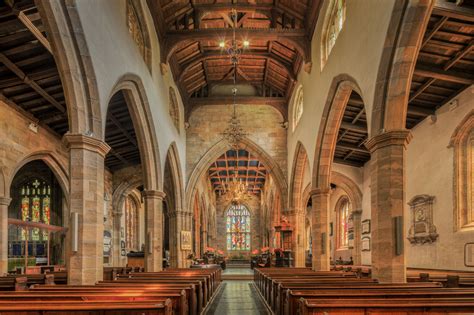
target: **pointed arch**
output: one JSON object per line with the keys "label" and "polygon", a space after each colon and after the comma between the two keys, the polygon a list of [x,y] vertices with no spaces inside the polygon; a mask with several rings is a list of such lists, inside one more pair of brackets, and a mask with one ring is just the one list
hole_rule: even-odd
{"label": "pointed arch", "polygon": [[371,135],[376,136],[384,132],[392,130],[405,130],[406,120],[411,83],[423,37],[432,12],[435,1],[429,0],[412,1],[402,0],[396,0],[390,21],[378,72],[372,112]]}
{"label": "pointed arch", "polygon": [[40,160],[44,162],[51,170],[55,176],[58,181],[60,186],[63,191],[65,196],[69,196],[69,178],[66,164],[61,162],[60,160],[55,157],[55,153],[51,151],[37,151],[26,156],[20,161],[12,171],[5,179],[6,186],[5,187],[5,196],[9,196],[10,192],[10,187],[12,183],[13,179],[17,173],[22,167],[28,163],[36,160]]}
{"label": "pointed arch", "polygon": [[122,91],[124,95],[137,137],[138,144],[143,171],[143,182],[145,190],[157,190],[162,191],[162,171],[158,143],[155,131],[155,124],[154,124],[150,107],[141,78],[133,74],[126,74],[117,81],[110,94],[109,101],[117,92]]}
{"label": "pointed arch", "polygon": [[70,134],[82,134],[91,135],[96,138],[103,139],[101,114],[99,100],[99,96],[94,69],[75,1],[57,0],[55,1],[35,1],[47,31],[61,80],[63,86],[68,115],[69,129]]}
{"label": "pointed arch", "polygon": [[314,188],[328,189],[330,187],[332,163],[333,163],[335,149],[338,136],[338,132],[341,124],[345,109],[352,91],[356,92],[362,97],[361,91],[355,79],[346,74],[342,74],[335,77],[332,82],[322,116],[317,139],[313,168],[312,182]]}
{"label": "pointed arch", "polygon": [[352,210],[362,210],[362,193],[360,189],[356,183],[351,179],[345,175],[335,171],[331,171],[331,183],[335,184],[335,185],[343,190],[347,195],[352,205]]}
{"label": "pointed arch", "polygon": [[[211,164],[220,156],[233,147],[226,140],[221,140],[215,144],[203,155],[194,168],[189,178],[186,188],[186,205],[193,205],[192,201],[197,189],[197,184],[202,175],[206,172]],[[288,188],[286,180],[280,168],[273,158],[259,146],[248,138],[243,138],[239,144],[239,148],[248,151],[261,160],[267,169],[269,174],[272,175],[280,194],[283,198],[282,203],[282,207],[287,207],[287,194]]]}
{"label": "pointed arch", "polygon": [[184,192],[183,181],[183,177],[181,167],[181,163],[179,157],[179,153],[175,142],[173,141],[170,145],[167,154],[166,160],[169,164],[174,193],[175,205],[175,211],[181,211],[183,208],[183,200]]}
{"label": "pointed arch", "polygon": [[292,209],[303,209],[303,207],[306,207],[303,200],[304,180],[305,171],[309,164],[307,152],[304,146],[301,142],[297,142],[296,151],[294,158],[290,185],[289,203],[290,201],[289,207]]}

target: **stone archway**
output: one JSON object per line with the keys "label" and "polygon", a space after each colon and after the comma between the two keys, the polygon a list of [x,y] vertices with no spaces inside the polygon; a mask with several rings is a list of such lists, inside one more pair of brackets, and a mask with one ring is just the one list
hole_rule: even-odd
{"label": "stone archway", "polygon": [[305,172],[309,167],[307,152],[302,143],[298,141],[294,158],[290,186],[289,197],[290,221],[294,227],[296,235],[293,239],[293,249],[295,256],[295,267],[305,267],[305,226],[306,204],[304,204],[303,196]]}
{"label": "stone archway", "polygon": [[[197,190],[196,186],[200,178],[208,169],[212,162],[227,151],[233,147],[226,141],[222,140],[212,146],[203,156],[196,165],[191,174],[186,189],[186,200],[185,204],[190,208],[193,204],[192,202]],[[239,143],[239,148],[247,151],[251,153],[261,160],[263,164],[267,167],[269,175],[272,175],[282,199],[282,207],[287,209],[287,183],[282,171],[276,162],[260,147],[249,139],[245,138]]]}
{"label": "stone archway", "polygon": [[330,204],[329,200],[332,166],[338,133],[347,104],[351,94],[355,90],[363,99],[360,88],[355,80],[347,74],[341,74],[334,78],[330,87],[327,100],[324,108],[317,138],[312,175],[312,224],[313,242],[312,246],[313,250],[312,265],[314,270],[329,270],[330,266],[329,216],[330,210]]}
{"label": "stone archway", "polygon": [[354,245],[352,251],[352,255],[355,265],[361,265],[361,234],[362,224],[361,220],[362,210],[362,193],[360,189],[354,181],[345,175],[338,172],[332,171],[331,176],[331,182],[343,190],[349,200],[351,207],[351,212],[354,228]]}

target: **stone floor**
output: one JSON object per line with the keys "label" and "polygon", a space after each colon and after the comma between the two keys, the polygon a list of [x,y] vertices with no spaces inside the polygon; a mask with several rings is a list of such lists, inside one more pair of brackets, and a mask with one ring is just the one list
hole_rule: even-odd
{"label": "stone floor", "polygon": [[253,275],[253,270],[249,268],[239,268],[229,267],[225,270],[223,271],[223,275]]}
{"label": "stone floor", "polygon": [[265,314],[265,315],[269,314],[266,310],[263,302],[257,292],[251,281],[238,281],[235,280],[231,281],[224,281],[222,284],[222,288],[210,306],[206,314],[211,315],[232,315],[236,314],[241,315]]}

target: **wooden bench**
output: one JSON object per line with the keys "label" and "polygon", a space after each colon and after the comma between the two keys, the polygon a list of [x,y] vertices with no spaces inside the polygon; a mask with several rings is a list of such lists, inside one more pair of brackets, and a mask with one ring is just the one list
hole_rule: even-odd
{"label": "wooden bench", "polygon": [[386,314],[395,315],[424,315],[461,314],[465,315],[470,314],[474,314],[474,299],[452,298],[425,299],[421,298],[385,299],[370,299],[301,299],[299,303],[300,309],[299,314],[304,315],[342,314],[361,315],[371,314],[372,315]]}

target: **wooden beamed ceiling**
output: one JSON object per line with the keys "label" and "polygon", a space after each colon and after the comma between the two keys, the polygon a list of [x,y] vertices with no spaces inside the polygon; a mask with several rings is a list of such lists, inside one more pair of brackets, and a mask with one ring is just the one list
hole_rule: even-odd
{"label": "wooden beamed ceiling", "polygon": [[344,112],[342,121],[339,128],[334,157],[334,162],[359,167],[363,166],[370,158],[370,153],[364,145],[368,138],[367,118],[363,101],[358,93],[353,91],[350,96]]}
{"label": "wooden beamed ceiling", "polygon": [[105,141],[111,148],[105,159],[105,164],[110,170],[115,171],[122,168],[137,165],[141,163],[140,153],[137,138],[133,124],[123,92],[119,90],[111,99],[108,106],[105,134]]}
{"label": "wooden beamed ceiling", "polygon": [[63,88],[57,68],[47,36],[46,31],[34,1],[30,0],[5,0],[0,2],[0,99],[32,120],[51,130],[59,135],[63,135],[68,129],[68,117]]}
{"label": "wooden beamed ceiling", "polygon": [[406,128],[411,128],[427,117],[434,114],[437,109],[454,98],[474,83],[474,0],[458,0],[454,1],[437,0],[428,24],[421,46],[411,85],[406,124]]}
{"label": "wooden beamed ceiling", "polygon": [[248,186],[248,192],[254,194],[260,194],[265,184],[266,178],[268,173],[265,167],[257,158],[247,151],[242,149],[238,150],[229,150],[217,159],[209,168],[208,175],[214,190],[218,194],[224,193],[224,188],[226,181],[232,181],[237,171],[237,178]]}
{"label": "wooden beamed ceiling", "polygon": [[[218,1],[202,0],[191,1],[147,0],[161,43],[162,62],[168,62],[185,104],[187,120],[194,109],[206,104],[225,105],[232,103],[230,88],[235,74],[238,84],[253,86],[254,94],[240,97],[237,104],[265,104],[275,107],[287,121],[288,102],[294,87],[297,74],[305,64],[311,62],[310,42],[321,6],[322,0],[263,0],[247,1],[225,0]],[[241,41],[248,40],[251,44],[243,50],[236,69],[235,69],[226,51],[218,46],[223,41],[229,46],[232,36],[233,21],[231,13],[233,8],[237,11],[236,38]],[[230,94],[226,97],[218,93],[215,89],[227,85]]]}

